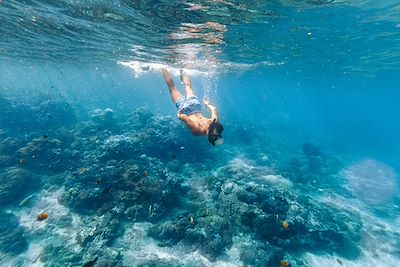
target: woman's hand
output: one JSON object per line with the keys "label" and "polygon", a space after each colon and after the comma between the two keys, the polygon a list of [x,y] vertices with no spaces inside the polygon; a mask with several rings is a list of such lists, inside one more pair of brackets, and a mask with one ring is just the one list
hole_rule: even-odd
{"label": "woman's hand", "polygon": [[203,99],[203,104],[207,106],[208,105],[210,104],[209,100],[207,96],[204,96]]}
{"label": "woman's hand", "polygon": [[179,111],[178,109],[177,115],[178,119],[182,120],[185,115],[186,114],[181,113],[180,109]]}

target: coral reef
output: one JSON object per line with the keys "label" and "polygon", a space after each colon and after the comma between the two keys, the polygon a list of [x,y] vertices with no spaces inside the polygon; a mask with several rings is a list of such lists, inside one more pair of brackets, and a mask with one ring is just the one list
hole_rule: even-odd
{"label": "coral reef", "polygon": [[19,226],[18,219],[15,215],[11,214],[7,214],[2,211],[0,213],[0,252],[6,253],[14,255],[18,254],[24,251],[28,248],[28,242],[26,239],[25,234],[23,228]]}
{"label": "coral reef", "polygon": [[19,203],[28,193],[33,191],[39,187],[41,181],[34,176],[28,171],[18,167],[11,167],[6,169],[0,170],[0,204],[5,206]]}
{"label": "coral reef", "polygon": [[72,125],[76,122],[77,118],[72,107],[64,100],[54,96],[46,94],[39,94],[29,100],[21,101],[21,96],[5,97],[0,97],[0,114],[3,114],[0,118],[0,126],[11,135],[19,135],[27,133],[38,132],[44,133],[49,130]]}
{"label": "coral reef", "polygon": [[[295,156],[287,165],[278,163],[277,155],[266,153],[261,146],[249,148],[239,155],[231,147],[210,149],[206,140],[193,142],[184,127],[169,116],[159,116],[145,108],[139,108],[128,117],[119,117],[110,109],[99,109],[89,113],[89,119],[76,122],[74,118],[61,125],[48,128],[45,134],[38,134],[35,130],[21,138],[7,137],[7,131],[0,133],[4,137],[0,145],[0,204],[7,205],[14,214],[3,214],[0,231],[6,233],[0,241],[0,250],[5,253],[23,253],[27,247],[26,234],[36,242],[45,236],[54,235],[53,240],[41,246],[40,256],[28,263],[39,260],[47,266],[56,266],[60,261],[67,266],[83,265],[96,259],[95,266],[121,266],[130,248],[118,248],[113,245],[124,236],[124,231],[136,224],[145,223],[150,225],[144,233],[144,237],[153,240],[159,248],[182,248],[189,253],[196,253],[212,266],[222,259],[228,258],[235,250],[237,259],[247,266],[276,266],[287,255],[299,255],[303,253],[334,254],[347,259],[358,257],[362,222],[355,214],[321,203],[311,195],[298,193],[293,184],[303,186],[304,192],[314,192],[314,187],[330,183],[326,180],[337,174],[338,163],[314,144],[306,143],[302,146],[300,155]],[[43,211],[43,204],[25,221],[26,231],[18,226],[19,209],[28,208],[38,202],[42,196],[39,192],[46,192],[60,189],[60,193],[54,201],[63,208],[63,214],[53,214],[51,209]],[[137,259],[135,266],[185,266],[178,257],[164,258],[155,256]],[[62,118],[64,111],[69,112],[66,103],[57,108],[55,103],[43,101],[40,113],[32,121],[50,122],[44,119],[48,113]],[[259,135],[240,127],[247,140],[238,140],[239,146],[257,143]],[[39,222],[34,219],[41,212],[49,213],[49,219]],[[30,202],[26,207],[18,206],[27,196]],[[14,225],[12,231],[2,224]],[[246,158],[246,154],[257,155],[250,159]],[[28,122],[19,121],[20,128]],[[30,198],[31,194],[37,192],[39,196]],[[7,247],[7,243],[12,241],[14,245]],[[64,243],[66,234],[69,242]]]}

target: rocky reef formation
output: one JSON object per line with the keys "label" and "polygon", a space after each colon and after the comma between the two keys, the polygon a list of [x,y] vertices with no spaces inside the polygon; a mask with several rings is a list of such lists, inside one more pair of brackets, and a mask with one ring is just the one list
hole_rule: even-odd
{"label": "rocky reef formation", "polygon": [[[32,193],[57,189],[61,192],[55,201],[57,205],[64,207],[63,214],[54,215],[50,212],[49,219],[36,226],[33,222],[35,217],[30,214],[27,231],[19,226],[15,215],[3,214],[15,229],[1,239],[0,248],[4,253],[21,253],[27,249],[26,235],[36,242],[43,235],[58,236],[44,245],[37,259],[49,266],[57,266],[57,262],[63,262],[67,266],[83,265],[96,259],[94,266],[122,266],[125,251],[114,247],[114,243],[123,236],[125,230],[136,223],[152,223],[146,232],[147,237],[156,240],[158,248],[173,247],[185,248],[190,253],[197,252],[211,264],[227,257],[231,251],[237,251],[237,256],[243,264],[250,266],[276,266],[288,255],[298,255],[306,252],[334,254],[349,259],[356,257],[360,254],[357,244],[360,240],[361,223],[354,214],[322,204],[310,195],[300,193],[292,186],[295,182],[302,186],[323,184],[326,177],[335,173],[334,161],[314,144],[305,143],[301,150],[301,155],[287,165],[286,172],[275,166],[273,155],[266,155],[259,147],[247,150],[248,154],[261,155],[255,161],[237,156],[228,143],[226,148],[211,148],[204,139],[193,141],[185,128],[172,117],[156,115],[146,108],[141,108],[124,118],[117,117],[111,109],[100,109],[89,113],[88,119],[74,123],[74,118],[61,127],[47,128],[44,135],[35,130],[21,138],[12,137],[7,133],[28,124],[23,121],[15,122],[21,126],[1,132],[0,185],[0,204],[7,206],[18,215],[19,203]],[[182,265],[178,258],[160,259],[142,259],[143,266]],[[56,108],[49,102],[44,101],[41,113],[55,114],[62,119],[63,112],[69,113],[68,107],[62,104]],[[247,145],[256,142],[257,135],[249,134],[249,141],[239,143]],[[48,123],[49,118],[44,116],[37,129]],[[61,234],[64,230],[70,237],[66,244]],[[16,245],[8,250],[6,244],[11,241]],[[39,195],[32,202],[39,203],[43,196]],[[0,224],[2,233],[9,232],[2,225],[5,221]],[[45,204],[35,210],[47,209]],[[57,259],[52,258],[55,254],[60,255]],[[33,121],[41,119],[35,115]]]}
{"label": "rocky reef formation", "polygon": [[14,96],[5,97],[0,95],[0,117],[0,127],[10,135],[19,136],[17,135],[28,134],[35,132],[46,133],[47,131],[72,125],[78,120],[73,109],[70,104],[69,104],[61,98],[46,94],[39,94],[26,101],[26,97]]}
{"label": "rocky reef formation", "polygon": [[3,206],[15,205],[21,201],[22,201],[27,193],[31,193],[39,188],[41,181],[35,176],[30,172],[26,170],[19,167],[11,167],[4,169],[0,170],[0,204]]}
{"label": "rocky reef formation", "polygon": [[232,236],[248,235],[252,242],[240,245],[240,258],[246,264],[257,266],[278,266],[284,255],[308,252],[317,253],[333,253],[345,258],[354,258],[360,255],[357,244],[360,240],[361,230],[361,222],[354,223],[350,226],[348,222],[353,220],[355,215],[311,200],[308,196],[299,196],[294,193],[289,181],[282,177],[275,174],[271,174],[269,169],[262,169],[250,166],[245,161],[240,168],[238,162],[234,162],[229,166],[223,167],[208,178],[208,188],[215,199],[207,205],[206,211],[199,205],[196,210],[181,215],[170,221],[159,224],[149,229],[149,235],[161,241],[161,246],[175,244],[179,242],[192,245],[194,249],[199,249],[211,261],[224,254],[232,245]]}
{"label": "rocky reef formation", "polygon": [[2,210],[0,213],[0,251],[7,254],[16,255],[27,250],[28,246],[28,242],[26,238],[24,229],[19,226],[18,218],[14,215],[5,213]]}

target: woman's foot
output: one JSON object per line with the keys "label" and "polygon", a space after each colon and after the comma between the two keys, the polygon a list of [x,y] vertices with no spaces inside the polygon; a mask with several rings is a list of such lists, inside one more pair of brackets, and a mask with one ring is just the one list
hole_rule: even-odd
{"label": "woman's foot", "polygon": [[180,77],[182,84],[187,85],[191,86],[190,85],[190,81],[186,74],[183,70],[182,68],[180,71]]}

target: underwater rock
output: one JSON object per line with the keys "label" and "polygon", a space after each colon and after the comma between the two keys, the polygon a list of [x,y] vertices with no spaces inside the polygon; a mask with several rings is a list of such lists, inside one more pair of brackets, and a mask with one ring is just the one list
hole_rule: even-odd
{"label": "underwater rock", "polygon": [[98,260],[94,266],[97,267],[123,267],[122,263],[120,261],[116,260],[101,258],[102,259],[98,259]]}
{"label": "underwater rock", "polygon": [[229,249],[232,245],[232,240],[233,230],[232,225],[227,218],[217,216],[207,217],[203,230],[205,231],[205,238],[201,245],[201,253],[211,261],[214,261],[220,255],[224,253],[226,249]]}
{"label": "underwater rock", "polygon": [[147,122],[154,116],[154,113],[149,108],[145,107],[140,107],[142,108],[137,108],[129,117],[127,121],[124,125],[124,129],[126,127],[131,130],[135,130],[142,129],[146,126]]}
{"label": "underwater rock", "polygon": [[172,245],[176,244],[186,237],[186,231],[189,227],[193,228],[194,226],[189,223],[185,217],[183,217],[176,220],[167,222],[153,226],[148,229],[148,236],[152,237],[163,242],[163,245]]}
{"label": "underwater rock", "polygon": [[66,102],[53,96],[51,96],[44,94],[40,94],[31,99],[26,99],[26,97],[19,97],[4,99],[6,98],[1,99],[0,112],[2,115],[0,118],[0,126],[12,135],[19,135],[36,131],[41,133],[45,130],[54,129],[64,126],[69,126],[75,123],[77,118],[74,111],[70,105]]}
{"label": "underwater rock", "polygon": [[128,221],[132,221],[143,220],[146,218],[146,209],[141,205],[133,205],[135,206],[128,207],[125,211],[124,213],[125,217]]}
{"label": "underwater rock", "polygon": [[140,141],[137,137],[126,134],[121,135],[114,135],[105,140],[101,146],[102,152],[100,156],[102,160],[107,160],[114,159],[118,160],[130,158],[138,154],[141,150],[141,146]]}
{"label": "underwater rock", "polygon": [[63,144],[59,139],[40,137],[32,139],[25,147],[18,149],[17,154],[20,158],[25,159],[27,168],[38,170],[49,170],[57,172],[64,171],[66,166],[70,165],[69,158],[69,154],[67,154],[64,148]]}
{"label": "underwater rock", "polygon": [[393,168],[382,162],[377,161],[373,159],[364,159],[354,163],[342,170],[342,174],[347,180],[350,191],[366,203],[375,207],[383,204],[392,203],[398,191],[398,175]]}
{"label": "underwater rock", "polygon": [[49,128],[53,128],[61,126],[64,126],[72,124],[76,122],[76,116],[74,111],[70,105],[66,102],[62,100],[51,99],[40,97],[39,103],[35,106],[35,111],[37,115],[38,120],[43,126],[45,125]]}
{"label": "underwater rock", "polygon": [[80,266],[82,259],[82,254],[67,246],[59,242],[46,242],[44,245],[43,250],[40,256],[40,261],[44,262],[45,266],[49,266],[53,267],[60,266],[59,264],[62,262],[64,266]]}
{"label": "underwater rock", "polygon": [[18,218],[12,214],[7,214],[0,210],[0,251],[4,253],[14,254],[18,254],[28,249],[28,242],[25,237],[25,234],[23,228],[19,226]]}
{"label": "underwater rock", "polygon": [[183,264],[181,263],[176,259],[144,259],[139,263],[135,264],[135,266],[140,267],[168,267],[172,266],[177,267],[181,267],[188,266],[187,264]]}
{"label": "underwater rock", "polygon": [[[178,154],[183,155],[188,160],[203,158],[207,154],[209,158],[210,156],[208,149],[203,145],[196,142],[191,142],[190,138],[184,125],[177,123],[176,118],[169,116],[156,116],[148,108],[140,108],[133,112],[128,121],[122,124],[124,129],[129,129],[139,141],[138,145],[143,153],[160,159],[169,161],[175,158]],[[192,151],[191,153],[181,149],[181,147],[188,147]]]}
{"label": "underwater rock", "polygon": [[282,173],[292,181],[297,183],[310,184],[320,187],[328,187],[332,188],[337,186],[340,182],[337,177],[337,173],[340,171],[342,164],[335,158],[327,154],[320,148],[314,144],[310,143],[304,143],[301,150],[302,154],[288,160],[287,166],[283,167]]}
{"label": "underwater rock", "polygon": [[205,242],[206,236],[204,232],[201,228],[197,227],[195,228],[187,228],[186,231],[186,235],[183,241],[187,244],[194,245],[202,244]]}
{"label": "underwater rock", "polygon": [[118,218],[111,213],[109,212],[100,217],[90,218],[89,217],[84,219],[86,227],[82,229],[77,233],[76,238],[77,243],[84,247],[96,247],[100,248],[103,246],[107,246],[111,245],[114,240],[120,235],[121,228],[120,227],[120,222]]}
{"label": "underwater rock", "polygon": [[225,250],[230,248],[232,244],[232,230],[227,220],[218,216],[213,216],[202,218],[195,218],[189,214],[181,214],[171,221],[166,222],[154,225],[148,229],[147,235],[163,242],[159,246],[173,246],[180,242],[190,246],[194,249],[200,249],[201,253],[211,261],[215,261],[217,257],[224,253]]}
{"label": "underwater rock", "polygon": [[310,159],[313,158],[319,157],[323,154],[322,153],[321,149],[314,144],[310,143],[303,143],[302,148],[302,152],[306,157]]}
{"label": "underwater rock", "polygon": [[1,170],[0,171],[0,204],[4,205],[8,205],[17,204],[25,198],[29,191],[33,191],[39,187],[41,183],[33,174],[26,170],[16,167],[13,167]]}
{"label": "underwater rock", "polygon": [[145,170],[141,170],[138,164],[133,164],[131,165],[129,164],[124,171],[122,175],[123,182],[122,185],[126,187],[133,186],[143,178],[146,176],[144,175],[148,172]]}
{"label": "underwater rock", "polygon": [[[119,201],[123,201],[127,207],[125,214],[129,219],[141,220],[146,218],[151,221],[156,221],[169,212],[171,208],[179,204],[179,196],[184,196],[185,191],[181,186],[180,180],[172,178],[163,178],[162,174],[153,176],[153,175],[144,176],[136,182],[128,183],[124,191],[120,190],[118,192]],[[121,190],[121,185],[118,186]]]}
{"label": "underwater rock", "polygon": [[102,189],[98,187],[94,188],[83,188],[81,189],[77,187],[72,187],[61,194],[61,195],[58,199],[59,203],[68,207],[79,213],[88,214],[86,213],[93,214],[106,203],[113,199],[113,195],[107,192],[103,193],[105,189]]}
{"label": "underwater rock", "polygon": [[104,189],[98,188],[93,189],[95,190],[87,191],[85,190],[81,192],[75,200],[75,207],[82,208],[80,209],[87,210],[100,209],[103,207],[107,209],[108,208],[103,206],[106,205],[110,208],[112,208],[112,204],[110,204],[111,198],[112,200],[112,195],[108,193],[110,187],[105,187]]}
{"label": "underwater rock", "polygon": [[22,139],[3,136],[4,137],[0,137],[0,167],[16,166],[18,163],[22,168],[24,164],[19,164],[17,154],[16,156],[16,152],[23,144],[24,140]]}
{"label": "underwater rock", "polygon": [[[8,167],[14,165],[15,165],[15,157],[2,154],[0,156],[0,168]],[[0,152],[1,154],[1,150]]]}
{"label": "underwater rock", "polygon": [[238,186],[235,183],[231,182],[228,182],[224,183],[221,187],[221,191],[225,194],[229,194],[233,193],[238,190]]}
{"label": "underwater rock", "polygon": [[222,191],[219,195],[217,204],[219,208],[219,213],[221,216],[225,216],[229,218],[234,222],[238,222],[242,214],[248,210],[248,204],[245,203],[238,200],[237,196],[234,194],[226,194]]}
{"label": "underwater rock", "polygon": [[[283,249],[294,252],[305,251],[320,253],[326,251],[348,258],[357,257],[360,253],[357,243],[360,239],[361,231],[361,223],[349,224],[348,222],[354,221],[354,214],[336,209],[317,202],[306,195],[297,196],[290,192],[288,187],[284,184],[256,178],[263,175],[258,168],[252,168],[246,163],[235,162],[245,167],[236,169],[235,165],[221,168],[208,182],[208,187],[212,194],[218,193],[217,204],[219,215],[227,219],[233,229],[242,231],[254,236],[255,241],[268,243],[278,250]],[[253,181],[263,181],[271,184],[267,186]],[[309,218],[313,218],[311,224]]]}
{"label": "underwater rock", "polygon": [[289,209],[289,205],[288,200],[284,197],[282,195],[280,191],[274,192],[273,190],[273,194],[269,193],[268,196],[261,196],[259,197],[260,201],[258,202],[258,206],[259,206],[261,210],[267,214],[276,215],[276,214],[281,215],[285,214],[287,213]]}
{"label": "underwater rock", "polygon": [[258,196],[253,192],[251,192],[251,190],[240,189],[236,194],[238,199],[239,200],[246,203],[247,204],[252,204],[258,200]]}
{"label": "underwater rock", "polygon": [[114,113],[112,109],[108,108],[104,109],[96,109],[92,111],[90,115],[91,115],[92,120],[96,123],[97,128],[103,130],[108,130],[115,133],[116,132],[120,132],[120,127],[119,127],[117,119],[114,117]]}
{"label": "underwater rock", "polygon": [[185,195],[185,190],[181,185],[181,181],[173,176],[166,168],[160,160],[143,155],[139,156],[137,154],[135,159],[123,160],[118,161],[114,159],[110,159],[105,162],[96,158],[96,163],[87,168],[81,168],[74,172],[74,175],[64,182],[64,186],[71,187],[60,198],[60,202],[80,213],[88,213],[100,215],[112,210],[117,211],[119,215],[130,221],[138,221],[145,220],[156,221],[169,212],[171,208],[179,204],[179,197]]}
{"label": "underwater rock", "polygon": [[59,227],[63,228],[66,227],[71,227],[73,220],[72,216],[69,214],[64,214],[66,215],[61,215],[55,220],[55,224]]}
{"label": "underwater rock", "polygon": [[268,244],[264,244],[259,242],[253,242],[256,244],[245,244],[240,247],[240,252],[239,256],[241,261],[247,266],[279,266],[279,262],[282,257],[282,252],[277,248]]}

